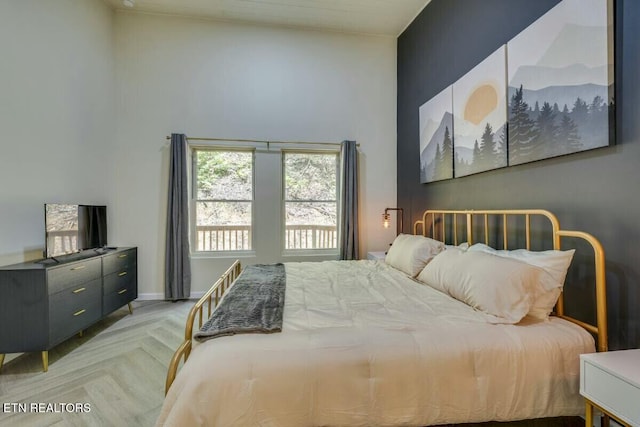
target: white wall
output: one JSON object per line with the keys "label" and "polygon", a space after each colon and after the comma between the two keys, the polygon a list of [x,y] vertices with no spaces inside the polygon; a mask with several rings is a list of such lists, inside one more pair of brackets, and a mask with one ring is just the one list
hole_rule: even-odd
{"label": "white wall", "polygon": [[2,132],[0,158],[0,265],[41,258],[44,247],[44,202],[77,203],[110,203],[112,142],[115,136],[115,84],[112,10],[102,0],[2,0],[0,6],[0,128]]}
{"label": "white wall", "polygon": [[[234,24],[117,11],[115,23],[118,100],[117,138],[115,147],[117,195],[109,213],[115,222],[109,232],[118,245],[137,245],[139,249],[139,291],[143,297],[162,296],[168,156],[168,146],[165,136],[173,132],[185,133],[189,136],[308,141],[336,141],[354,139],[361,143],[362,251],[384,249],[394,236],[393,231],[381,229],[381,214],[385,207],[396,203],[396,38],[352,35]],[[229,264],[230,259],[193,259],[193,292],[205,290]],[[249,259],[245,263],[273,261],[258,257]]]}

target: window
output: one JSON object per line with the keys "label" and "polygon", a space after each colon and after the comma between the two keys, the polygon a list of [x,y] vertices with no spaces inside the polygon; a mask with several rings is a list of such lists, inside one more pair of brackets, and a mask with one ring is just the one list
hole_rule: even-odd
{"label": "window", "polygon": [[192,147],[192,198],[190,206],[191,242],[193,253],[226,253],[230,251],[248,252],[234,256],[246,256],[273,257],[273,251],[297,252],[288,256],[307,255],[300,251],[319,251],[327,256],[337,252],[338,180],[339,153],[330,151],[293,151],[241,149],[234,147]]}
{"label": "window", "polygon": [[285,223],[284,242],[286,250],[323,249],[337,249],[337,223],[338,153],[283,152],[284,174],[284,201]]}
{"label": "window", "polygon": [[194,199],[192,209],[192,223],[195,228],[192,233],[192,243],[194,251],[239,251],[252,249],[252,220],[254,184],[253,172],[254,168],[254,151],[239,151],[216,149],[193,149],[193,159]]}

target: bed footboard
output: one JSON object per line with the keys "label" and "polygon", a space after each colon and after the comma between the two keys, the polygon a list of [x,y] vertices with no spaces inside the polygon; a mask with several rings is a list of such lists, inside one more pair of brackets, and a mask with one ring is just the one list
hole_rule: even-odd
{"label": "bed footboard", "polygon": [[236,260],[211,287],[195,304],[190,311],[188,315],[185,327],[184,340],[174,354],[170,362],[167,375],[165,387],[165,396],[168,391],[176,376],[181,360],[185,363],[190,354],[192,348],[193,326],[198,315],[198,328],[202,327],[205,306],[207,306],[207,319],[211,316],[212,312],[218,305],[222,297],[239,275],[241,271],[241,265],[239,260]]}

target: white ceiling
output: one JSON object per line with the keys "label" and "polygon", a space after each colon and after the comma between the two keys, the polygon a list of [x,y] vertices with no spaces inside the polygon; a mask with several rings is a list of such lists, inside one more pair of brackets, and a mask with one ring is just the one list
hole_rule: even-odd
{"label": "white ceiling", "polygon": [[132,9],[123,6],[122,0],[105,0],[117,9],[195,17],[229,21],[233,21],[348,32],[397,36],[406,28],[430,0],[134,0],[135,5]]}

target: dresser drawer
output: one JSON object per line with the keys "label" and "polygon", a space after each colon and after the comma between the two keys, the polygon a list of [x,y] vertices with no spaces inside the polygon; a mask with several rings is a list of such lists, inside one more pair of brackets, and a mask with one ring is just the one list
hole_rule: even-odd
{"label": "dresser drawer", "polygon": [[[581,365],[581,394],[592,402],[596,404],[616,417],[632,425],[640,425],[640,389],[639,385],[634,383],[632,379],[619,374],[590,360],[583,358]],[[640,357],[638,357],[638,369],[640,371]]]}
{"label": "dresser drawer", "polygon": [[133,300],[137,297],[137,290],[134,281],[130,281],[127,285],[111,293],[103,295],[103,310],[104,316],[112,312],[125,305],[129,302]]}
{"label": "dresser drawer", "polygon": [[136,281],[137,270],[135,265],[123,269],[117,272],[104,277],[103,286],[103,294],[106,295],[116,292],[124,288],[130,287],[131,283]]}
{"label": "dresser drawer", "polygon": [[84,329],[102,317],[102,302],[101,279],[98,279],[85,284],[75,290],[80,292],[73,292],[73,290],[66,290],[58,293],[50,297],[50,344],[54,345],[71,336],[81,330]]}
{"label": "dresser drawer", "polygon": [[102,274],[102,266],[100,258],[95,258],[62,265],[58,267],[47,269],[47,276],[48,293],[51,295],[59,292],[65,289],[100,278]]}
{"label": "dresser drawer", "polygon": [[103,261],[103,273],[105,276],[110,274],[124,270],[130,268],[137,263],[137,249],[128,249],[130,250],[122,251],[104,256]]}
{"label": "dresser drawer", "polygon": [[75,307],[78,304],[82,304],[89,300],[95,298],[95,295],[100,295],[102,288],[102,278],[98,278],[87,282],[81,283],[64,289],[56,294],[50,295],[50,305],[53,311],[63,306]]}

